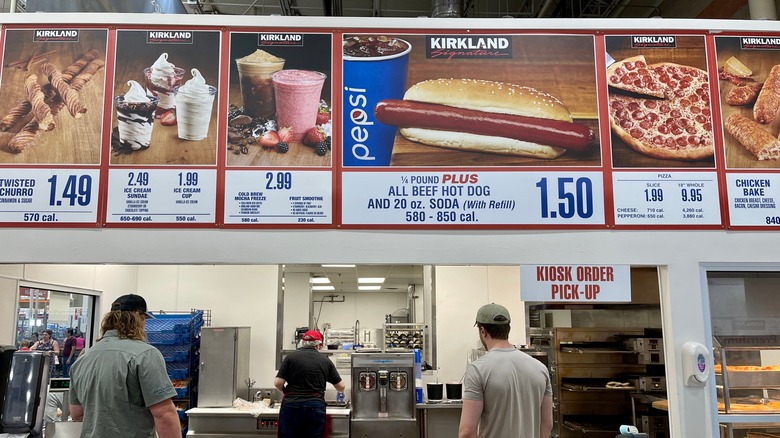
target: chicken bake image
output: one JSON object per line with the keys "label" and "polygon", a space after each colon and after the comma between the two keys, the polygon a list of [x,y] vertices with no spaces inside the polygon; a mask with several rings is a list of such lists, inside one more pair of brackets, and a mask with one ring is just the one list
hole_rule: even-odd
{"label": "chicken bake image", "polygon": [[[717,37],[716,42],[721,108],[723,116],[724,142],[727,168],[780,168],[780,119],[777,114],[780,104],[780,58],[775,47],[758,45],[742,46],[747,37]],[[751,41],[761,42],[760,38],[752,38]]]}

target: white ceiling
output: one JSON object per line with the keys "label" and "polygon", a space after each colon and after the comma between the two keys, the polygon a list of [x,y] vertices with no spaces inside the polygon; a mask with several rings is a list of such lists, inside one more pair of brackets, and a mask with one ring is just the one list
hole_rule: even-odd
{"label": "white ceiling", "polygon": [[312,277],[327,277],[336,290],[324,293],[333,293],[337,294],[358,292],[358,277],[383,277],[386,278],[379,291],[368,291],[364,293],[399,292],[406,292],[409,285],[423,285],[423,265],[400,265],[396,264],[386,265],[379,264],[363,265],[356,265],[352,267],[324,267],[318,264],[308,265],[284,265],[284,273],[307,273]]}

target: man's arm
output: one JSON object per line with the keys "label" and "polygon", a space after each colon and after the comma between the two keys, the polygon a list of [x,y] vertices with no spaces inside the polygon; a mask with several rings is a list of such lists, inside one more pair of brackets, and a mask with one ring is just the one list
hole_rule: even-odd
{"label": "man's arm", "polygon": [[69,409],[70,415],[73,421],[79,422],[83,421],[84,412],[83,407],[84,406],[80,405],[69,404]]}
{"label": "man's arm", "polygon": [[459,438],[477,438],[477,430],[483,407],[483,401],[470,400],[464,399],[462,403],[462,410],[459,428]]}
{"label": "man's arm", "polygon": [[336,384],[333,385],[338,392],[344,392],[346,387],[346,386],[343,380],[342,380]]}
{"label": "man's arm", "polygon": [[171,399],[167,399],[149,407],[151,413],[153,417],[158,438],[181,438],[181,428],[178,415],[175,407]]}
{"label": "man's arm", "polygon": [[75,341],[71,344],[70,353],[67,359],[67,364],[70,364],[74,355],[75,351]]}
{"label": "man's arm", "polygon": [[546,395],[543,399],[541,407],[541,419],[540,438],[549,438],[551,434],[553,427],[553,401],[551,395]]}
{"label": "man's arm", "polygon": [[275,377],[274,380],[274,385],[280,392],[284,393],[284,388],[286,381],[285,379],[279,377]]}

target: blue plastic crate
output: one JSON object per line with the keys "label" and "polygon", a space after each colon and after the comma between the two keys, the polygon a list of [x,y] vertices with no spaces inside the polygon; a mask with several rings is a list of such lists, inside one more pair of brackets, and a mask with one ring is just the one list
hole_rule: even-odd
{"label": "blue plastic crate", "polygon": [[186,398],[188,397],[189,389],[188,387],[184,387],[182,388],[175,388],[175,389],[177,393],[177,398]]}
{"label": "blue plastic crate", "polygon": [[157,345],[156,347],[161,353],[166,362],[189,362],[190,350],[190,345],[186,344],[182,345]]}
{"label": "blue plastic crate", "polygon": [[167,363],[166,366],[169,378],[173,380],[180,379],[188,379],[190,370],[188,363]]}
{"label": "blue plastic crate", "polygon": [[186,334],[179,334],[171,332],[147,332],[148,342],[153,345],[176,345],[189,344],[190,340],[189,336]]}

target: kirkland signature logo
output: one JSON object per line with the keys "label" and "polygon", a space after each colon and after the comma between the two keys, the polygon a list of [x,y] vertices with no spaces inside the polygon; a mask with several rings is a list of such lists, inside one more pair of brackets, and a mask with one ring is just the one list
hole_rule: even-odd
{"label": "kirkland signature logo", "polygon": [[33,41],[38,42],[50,41],[71,42],[78,42],[79,38],[79,30],[34,30]]}
{"label": "kirkland signature logo", "polygon": [[303,46],[303,34],[277,33],[260,33],[258,36],[258,46]]}
{"label": "kirkland signature logo", "polygon": [[193,44],[193,31],[147,31],[147,43],[162,43],[185,44]]}
{"label": "kirkland signature logo", "polygon": [[780,50],[780,37],[740,37],[740,44],[742,49],[761,49]]}
{"label": "kirkland signature logo", "polygon": [[499,57],[506,58],[511,58],[512,54],[512,44],[510,38],[502,36],[462,36],[426,36],[426,57],[430,59],[462,59],[495,58]]}
{"label": "kirkland signature logo", "polygon": [[631,41],[631,48],[646,48],[650,47],[659,48],[676,48],[676,36],[632,36]]}

